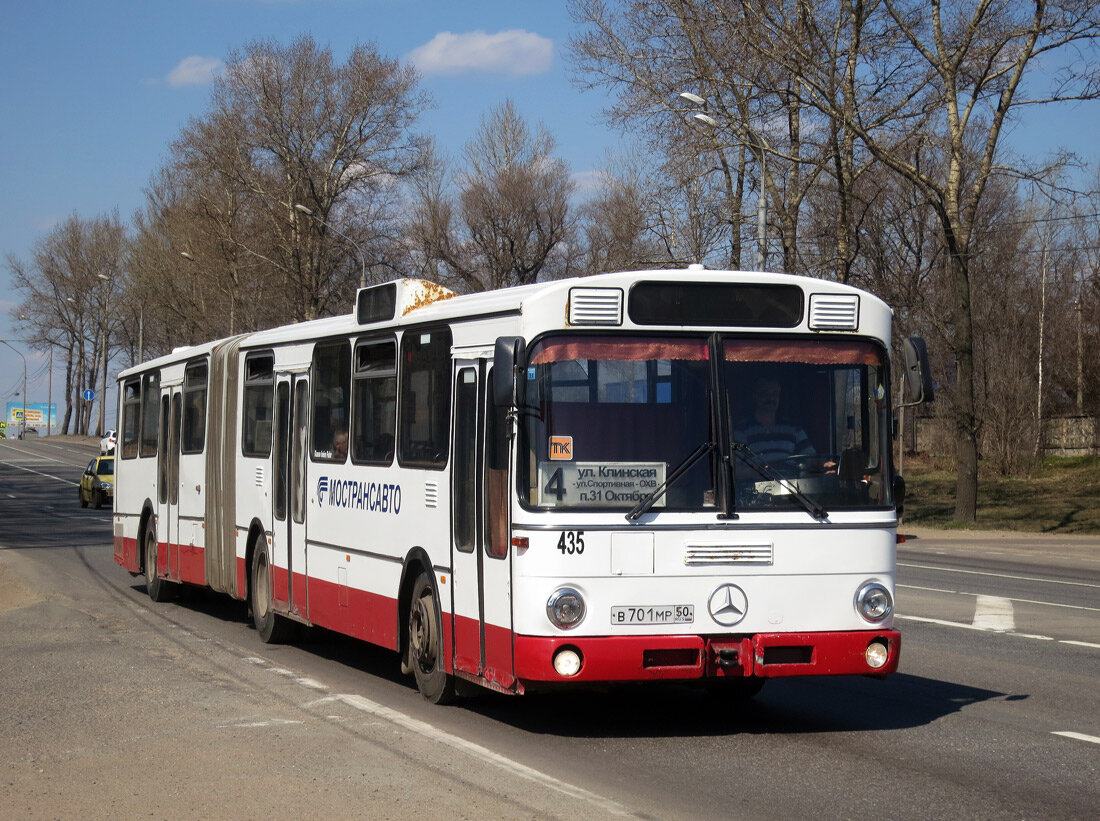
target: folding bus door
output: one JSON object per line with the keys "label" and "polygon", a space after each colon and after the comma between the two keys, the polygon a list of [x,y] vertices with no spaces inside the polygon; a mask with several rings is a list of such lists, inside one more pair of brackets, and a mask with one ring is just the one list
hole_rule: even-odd
{"label": "folding bus door", "polygon": [[273,500],[272,564],[273,568],[273,598],[279,608],[304,617],[307,613],[307,596],[305,550],[306,456],[308,420],[308,378],[300,375],[279,374],[276,385],[274,446],[272,450]]}
{"label": "folding bus door", "polygon": [[167,577],[173,580],[180,579],[179,564],[180,527],[179,516],[180,486],[180,439],[182,400],[179,386],[165,388],[161,396],[160,429],[158,455],[158,504],[156,534],[158,545],[158,568],[167,568]]}
{"label": "folding bus door", "polygon": [[454,669],[482,677],[506,689],[514,684],[513,661],[510,552],[504,542],[507,535],[507,465],[501,458],[501,444],[506,448],[501,412],[493,406],[486,387],[489,373],[485,359],[458,361],[455,368],[452,470],[452,565]]}

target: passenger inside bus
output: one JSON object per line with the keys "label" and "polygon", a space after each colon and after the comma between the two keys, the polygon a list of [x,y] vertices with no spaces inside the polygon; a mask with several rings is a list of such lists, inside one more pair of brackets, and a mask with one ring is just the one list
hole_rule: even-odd
{"label": "passenger inside bus", "polygon": [[794,456],[813,455],[815,450],[805,431],[801,428],[780,420],[779,413],[782,390],[779,380],[771,377],[761,377],[754,384],[752,393],[753,409],[751,414],[741,419],[735,426],[734,435],[735,441],[745,444],[765,461],[771,464]]}
{"label": "passenger inside bus", "polygon": [[349,436],[346,428],[339,426],[334,429],[331,449],[334,459],[342,462],[346,460],[348,449]]}

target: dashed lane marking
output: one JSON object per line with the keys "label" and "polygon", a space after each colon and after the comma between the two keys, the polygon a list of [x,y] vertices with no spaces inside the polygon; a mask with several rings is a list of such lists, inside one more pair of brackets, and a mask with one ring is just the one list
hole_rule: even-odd
{"label": "dashed lane marking", "polygon": [[1087,742],[1096,744],[1100,744],[1100,737],[1088,735],[1071,731],[1053,731],[1052,734],[1064,737]]}

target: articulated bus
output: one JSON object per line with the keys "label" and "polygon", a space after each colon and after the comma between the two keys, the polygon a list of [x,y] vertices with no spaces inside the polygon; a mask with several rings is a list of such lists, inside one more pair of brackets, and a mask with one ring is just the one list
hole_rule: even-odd
{"label": "articulated bus", "polygon": [[359,290],[354,312],[183,348],[120,373],[113,538],[116,563],[145,579],[151,599],[162,602],[185,585],[203,586],[247,602],[256,631],[264,642],[284,641],[298,625],[317,625],[391,649],[426,698],[443,703],[469,682],[504,693],[655,680],[704,683],[734,695],[751,696],[771,677],[850,674],[884,676],[897,670],[901,638],[892,625],[899,487],[891,461],[891,310],[872,294],[832,282],[778,274],[708,271],[696,265],[685,270],[615,273],[462,296],[422,280],[403,279]]}

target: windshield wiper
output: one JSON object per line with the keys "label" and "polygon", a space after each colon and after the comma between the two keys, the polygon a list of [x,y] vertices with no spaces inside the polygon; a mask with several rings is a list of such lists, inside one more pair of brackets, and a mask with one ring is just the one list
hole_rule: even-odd
{"label": "windshield wiper", "polygon": [[714,450],[716,446],[716,442],[706,442],[701,444],[672,470],[664,482],[640,500],[638,504],[626,515],[627,521],[634,521],[650,509],[665,493],[672,484],[706,454]]}
{"label": "windshield wiper", "polygon": [[806,511],[818,519],[825,519],[828,515],[827,510],[822,506],[800,491],[796,484],[781,476],[755,453],[750,448],[746,443],[734,441],[732,445],[734,451],[750,466],[760,474],[769,480],[777,482],[791,494]]}

